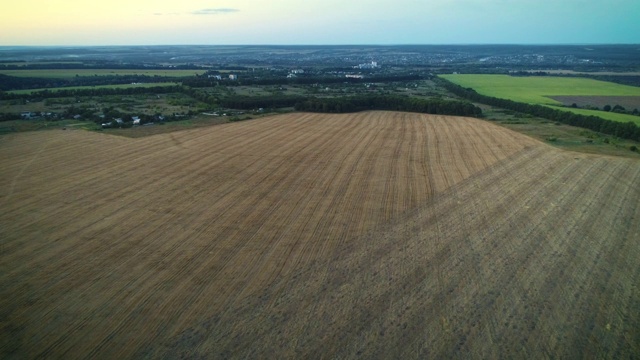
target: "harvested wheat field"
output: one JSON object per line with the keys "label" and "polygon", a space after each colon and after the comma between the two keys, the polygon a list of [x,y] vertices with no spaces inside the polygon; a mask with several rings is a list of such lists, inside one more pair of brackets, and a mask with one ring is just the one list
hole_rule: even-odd
{"label": "harvested wheat field", "polygon": [[558,357],[628,358],[640,356],[640,161],[563,152],[524,136],[477,119],[390,112],[369,112],[345,115],[292,114],[136,139],[79,131],[33,132],[0,137],[0,358],[339,358]]}

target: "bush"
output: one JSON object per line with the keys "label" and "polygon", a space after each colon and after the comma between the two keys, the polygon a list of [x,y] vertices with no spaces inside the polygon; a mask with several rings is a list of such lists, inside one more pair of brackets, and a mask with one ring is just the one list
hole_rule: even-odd
{"label": "bush", "polygon": [[638,152],[638,150],[637,146],[633,145],[629,147],[629,149],[634,152]]}

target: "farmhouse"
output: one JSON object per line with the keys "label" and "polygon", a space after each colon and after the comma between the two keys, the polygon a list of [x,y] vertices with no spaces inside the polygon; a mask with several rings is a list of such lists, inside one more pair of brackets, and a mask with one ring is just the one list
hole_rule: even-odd
{"label": "farmhouse", "polygon": [[229,77],[229,79],[234,81],[238,79],[237,75],[234,74],[230,74]]}

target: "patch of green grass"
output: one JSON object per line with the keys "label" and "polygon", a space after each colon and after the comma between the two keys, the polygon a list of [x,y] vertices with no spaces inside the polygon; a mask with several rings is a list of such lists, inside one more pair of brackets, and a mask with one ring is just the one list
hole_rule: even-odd
{"label": "patch of green grass", "polygon": [[57,78],[64,79],[73,78],[77,76],[84,77],[90,76],[141,75],[151,76],[172,77],[186,77],[203,74],[206,70],[152,70],[130,69],[27,69],[23,70],[0,70],[0,74],[3,74],[16,77],[51,78]]}
{"label": "patch of green grass", "polygon": [[510,111],[484,105],[483,110],[486,120],[492,121],[499,125],[535,138],[552,146],[566,150],[594,154],[640,158],[640,154],[629,150],[631,146],[640,146],[638,143],[630,140],[622,139],[581,128],[550,121],[544,119],[516,113],[512,115]]}
{"label": "patch of green grass", "polygon": [[639,126],[640,126],[640,116],[629,115],[612,112],[593,110],[581,109],[565,107],[557,106],[549,106],[555,109],[563,111],[567,111],[578,114],[585,115],[591,115],[600,117],[604,119],[620,122],[632,122]]}
{"label": "patch of green grass", "polygon": [[548,106],[560,110],[586,115],[592,115],[617,122],[633,122],[640,125],[640,117],[616,113],[563,107],[561,103],[548,97],[553,96],[640,96],[640,88],[584,78],[542,77],[515,77],[503,75],[452,74],[440,76],[465,88],[472,88],[480,94],[514,101]]}
{"label": "patch of green grass", "polygon": [[516,101],[535,104],[554,105],[563,105],[559,102],[546,96],[578,95],[583,96],[640,96],[640,88],[584,78],[542,77],[514,77],[506,75],[477,75],[455,74],[440,76],[463,87],[471,87],[479,93],[490,96],[510,99]]}

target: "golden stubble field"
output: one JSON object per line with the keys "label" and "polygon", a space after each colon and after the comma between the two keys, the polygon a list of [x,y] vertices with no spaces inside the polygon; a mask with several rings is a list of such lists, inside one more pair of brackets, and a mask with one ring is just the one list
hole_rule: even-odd
{"label": "golden stubble field", "polygon": [[630,159],[599,157],[561,151],[495,125],[475,119],[392,112],[369,112],[345,115],[292,114],[136,139],[79,131],[49,131],[0,136],[0,358],[312,358],[575,357],[618,358],[640,356],[640,161]]}

